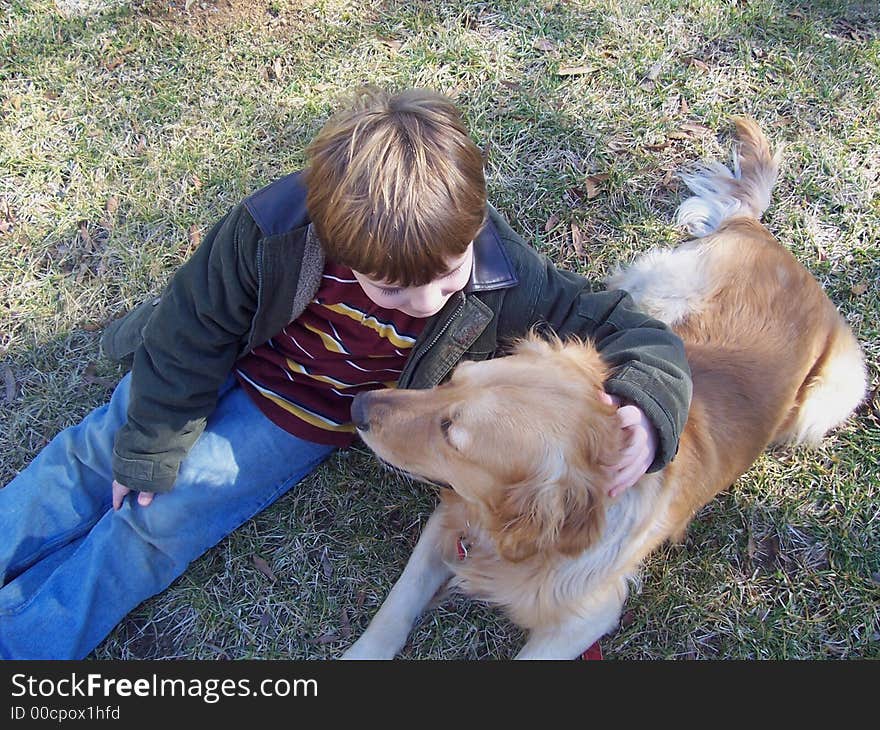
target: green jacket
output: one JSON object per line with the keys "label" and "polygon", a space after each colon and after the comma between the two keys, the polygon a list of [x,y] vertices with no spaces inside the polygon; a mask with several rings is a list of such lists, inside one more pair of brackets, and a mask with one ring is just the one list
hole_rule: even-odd
{"label": "green jacket", "polygon": [[[305,211],[305,190],[300,174],[292,174],[265,187],[231,210],[205,237],[193,256],[175,273],[162,296],[148,301],[107,327],[101,341],[107,357],[132,362],[131,393],[127,422],[116,434],[113,457],[114,478],[137,491],[165,492],[172,488],[180,464],[216,406],[218,390],[240,356],[268,340],[302,312],[318,290],[325,257]],[[485,227],[475,241],[474,269],[470,283],[430,319],[413,348],[399,380],[399,388],[429,388],[441,382],[461,359],[482,360],[500,354],[506,344],[535,327],[548,326],[559,335],[591,338],[613,370],[605,389],[638,404],[655,427],[659,437],[657,457],[649,470],[660,469],[674,457],[690,403],[692,383],[682,341],[663,324],[637,311],[625,291],[593,293],[586,278],[559,270],[525,243],[490,206]]]}

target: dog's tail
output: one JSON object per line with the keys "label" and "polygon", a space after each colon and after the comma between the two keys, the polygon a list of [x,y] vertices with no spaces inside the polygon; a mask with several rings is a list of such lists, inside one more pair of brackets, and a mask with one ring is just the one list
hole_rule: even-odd
{"label": "dog's tail", "polygon": [[770,195],[777,178],[781,153],[781,148],[772,154],[768,140],[755,121],[742,117],[735,117],[733,121],[736,127],[738,144],[733,153],[733,171],[719,162],[707,162],[699,163],[682,174],[681,178],[694,195],[686,200],[679,206],[676,217],[677,223],[683,226],[694,236],[704,236],[716,230],[727,220],[735,216],[746,216],[759,220],[770,203]]}

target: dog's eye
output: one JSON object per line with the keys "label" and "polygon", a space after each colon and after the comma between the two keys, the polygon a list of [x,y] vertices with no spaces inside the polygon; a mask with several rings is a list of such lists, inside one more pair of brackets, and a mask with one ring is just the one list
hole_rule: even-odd
{"label": "dog's eye", "polygon": [[448,432],[452,425],[452,421],[447,418],[442,419],[440,424],[441,430],[444,436],[448,439]]}

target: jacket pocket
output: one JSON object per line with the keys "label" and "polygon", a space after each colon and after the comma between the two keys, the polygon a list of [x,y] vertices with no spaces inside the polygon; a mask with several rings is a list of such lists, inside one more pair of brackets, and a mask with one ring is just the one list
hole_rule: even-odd
{"label": "jacket pocket", "polygon": [[133,357],[133,353],[143,341],[143,330],[154,312],[161,299],[160,297],[153,297],[138,306],[119,319],[112,322],[106,327],[101,337],[100,345],[104,356],[112,360],[127,363],[130,367]]}

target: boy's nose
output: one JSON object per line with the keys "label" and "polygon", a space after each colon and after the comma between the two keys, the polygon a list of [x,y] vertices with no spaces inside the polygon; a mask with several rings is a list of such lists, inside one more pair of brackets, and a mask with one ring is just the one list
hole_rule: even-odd
{"label": "boy's nose", "polygon": [[412,309],[420,313],[427,315],[433,314],[441,308],[443,303],[443,296],[439,286],[426,286],[414,294],[410,305]]}

